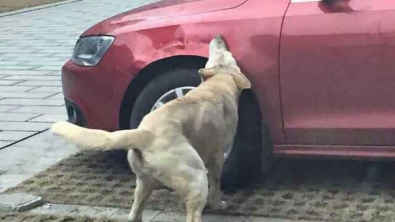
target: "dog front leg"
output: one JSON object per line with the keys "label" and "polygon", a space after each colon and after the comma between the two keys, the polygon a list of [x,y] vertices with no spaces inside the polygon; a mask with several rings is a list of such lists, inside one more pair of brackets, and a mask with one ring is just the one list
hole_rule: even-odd
{"label": "dog front leg", "polygon": [[145,205],[153,191],[153,187],[149,182],[137,177],[136,182],[136,187],[134,195],[134,200],[132,208],[130,213],[128,217],[128,221],[133,222],[142,222],[142,215]]}
{"label": "dog front leg", "polygon": [[222,170],[223,162],[223,155],[222,153],[218,155],[209,163],[208,173],[209,191],[208,205],[212,208],[215,209],[225,209],[227,206],[225,201],[222,201],[222,193],[220,189],[220,179]]}

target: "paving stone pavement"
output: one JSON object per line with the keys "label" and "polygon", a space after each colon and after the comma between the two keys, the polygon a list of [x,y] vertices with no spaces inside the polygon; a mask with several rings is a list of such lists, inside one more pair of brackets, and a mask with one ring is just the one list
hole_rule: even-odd
{"label": "paving stone pavement", "polygon": [[[49,214],[72,216],[85,216],[93,218],[106,218],[114,220],[123,221],[127,221],[127,217],[130,211],[129,209],[114,208],[106,207],[99,207],[87,206],[73,205],[53,204],[49,203],[34,209],[30,211],[30,213],[37,214]],[[253,217],[244,217],[220,215],[208,215],[204,214],[202,218],[204,222],[308,222],[304,220],[299,220],[297,221],[293,220],[273,218]],[[185,215],[181,213],[168,212],[164,212],[149,210],[143,210],[143,221],[158,222],[180,222],[185,221]]]}
{"label": "paving stone pavement", "polygon": [[84,0],[67,4],[8,16],[0,17],[0,140],[0,149],[15,144],[19,141],[46,130],[52,122],[67,119],[62,93],[60,71],[63,64],[69,59],[76,41],[82,32],[99,21],[129,9],[156,1],[157,0]]}
{"label": "paving stone pavement", "polygon": [[12,15],[0,14],[0,150],[0,193],[6,189],[16,185],[24,180],[77,151],[76,147],[54,138],[47,130],[54,121],[67,119],[62,92],[60,71],[62,66],[70,57],[75,43],[81,33],[91,26],[104,19],[130,9],[156,1],[157,0],[83,0],[75,2]]}

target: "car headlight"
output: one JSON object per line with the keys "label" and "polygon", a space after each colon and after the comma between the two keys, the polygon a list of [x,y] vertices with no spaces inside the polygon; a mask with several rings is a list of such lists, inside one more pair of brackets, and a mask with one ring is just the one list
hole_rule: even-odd
{"label": "car headlight", "polygon": [[78,40],[75,46],[72,57],[72,61],[77,64],[83,66],[95,66],[98,64],[105,53],[109,48],[114,41],[114,37],[110,36],[86,36],[88,37],[83,37]]}

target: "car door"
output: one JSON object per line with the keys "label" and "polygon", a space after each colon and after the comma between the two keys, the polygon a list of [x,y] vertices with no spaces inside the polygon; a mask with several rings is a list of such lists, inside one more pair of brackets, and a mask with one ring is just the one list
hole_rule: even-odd
{"label": "car door", "polygon": [[283,25],[280,48],[280,88],[283,113],[285,135],[289,144],[318,145],[395,145],[395,0],[337,0],[334,5],[325,6],[322,2],[313,0],[292,0],[287,11]]}

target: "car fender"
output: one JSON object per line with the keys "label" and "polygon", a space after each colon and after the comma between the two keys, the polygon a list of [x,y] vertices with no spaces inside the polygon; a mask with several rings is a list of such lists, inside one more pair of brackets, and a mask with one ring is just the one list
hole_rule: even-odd
{"label": "car fender", "polygon": [[[103,63],[109,64],[117,64],[117,69],[132,76],[132,78],[139,74],[140,70],[153,63],[160,60],[176,56],[181,56],[185,55],[192,56],[208,57],[208,46],[211,39],[216,34],[202,36],[196,35],[180,35],[178,27],[170,27],[165,30],[149,30],[125,34],[117,37],[107,54]],[[115,55],[121,53],[122,57],[117,56]]]}

